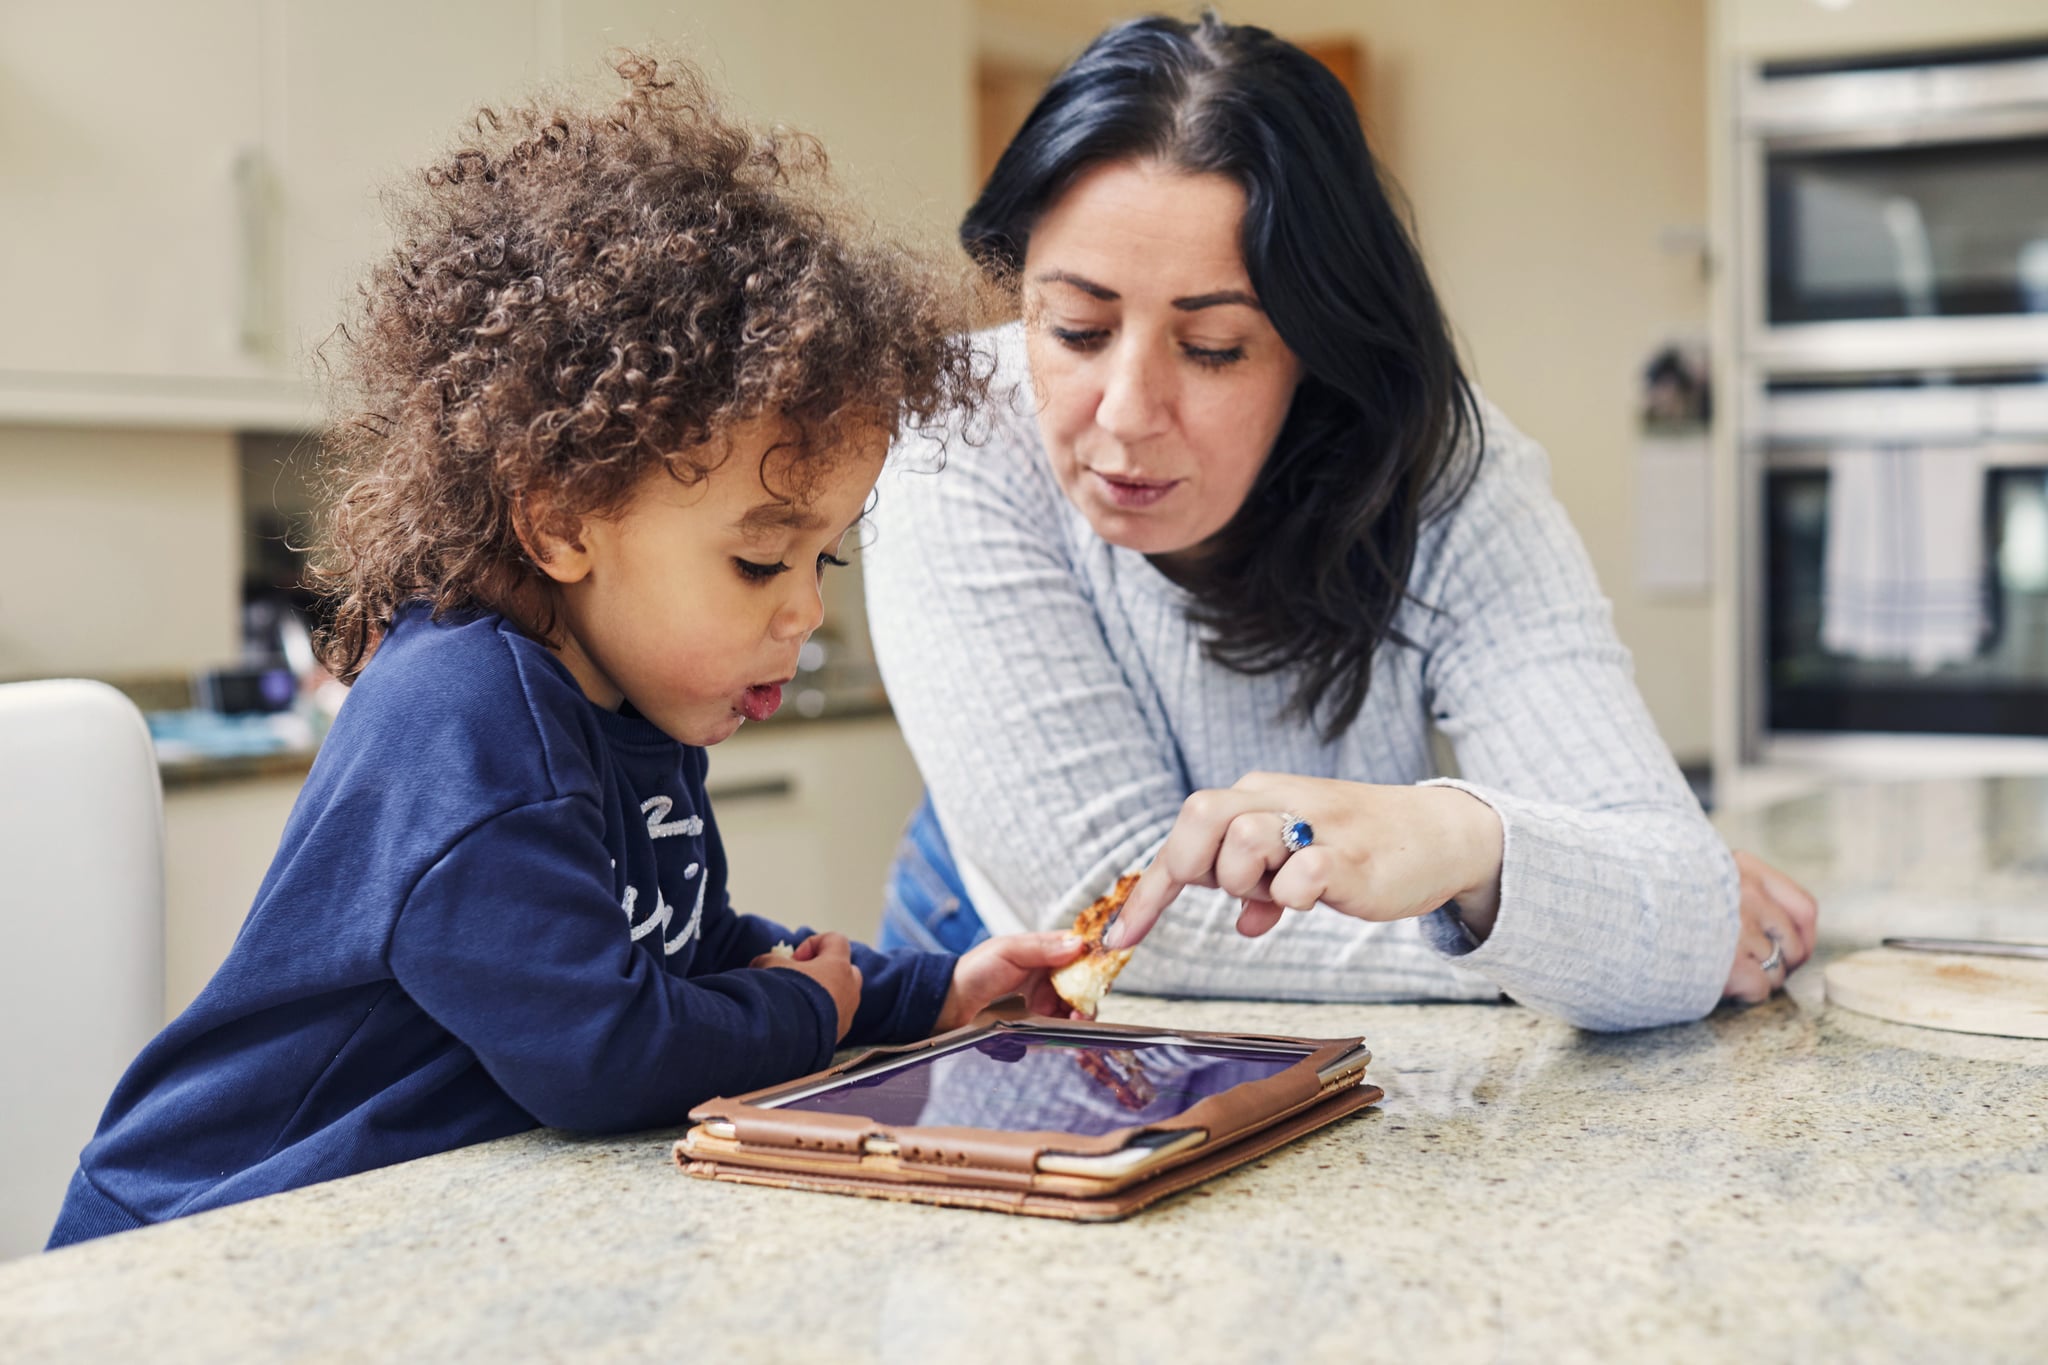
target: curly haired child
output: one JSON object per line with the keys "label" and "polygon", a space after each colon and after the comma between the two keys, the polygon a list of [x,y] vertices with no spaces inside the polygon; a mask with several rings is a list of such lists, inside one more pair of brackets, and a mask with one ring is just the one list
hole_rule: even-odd
{"label": "curly haired child", "polygon": [[334,614],[322,655],[353,688],[319,756],[233,951],[199,997],[144,1050],[119,1084],[66,1196],[53,1247],[545,1125],[599,1132],[674,1126],[704,1097],[741,1092],[822,1067],[837,1044],[907,1041],[963,1022],[995,997],[1023,989],[1036,1009],[1063,1013],[1045,978],[1081,947],[1068,935],[1018,935],[952,955],[878,953],[833,934],[806,936],[728,906],[724,855],[704,787],[706,747],[771,714],[822,611],[819,580],[868,500],[893,433],[976,397],[984,382],[955,293],[900,252],[865,244],[826,199],[816,144],[727,122],[692,69],[633,57],[619,66],[627,94],[610,109],[543,103],[477,119],[474,136],[429,170],[397,210],[399,246],[370,276],[342,366],[362,415],[328,433],[340,477],[316,575]]}

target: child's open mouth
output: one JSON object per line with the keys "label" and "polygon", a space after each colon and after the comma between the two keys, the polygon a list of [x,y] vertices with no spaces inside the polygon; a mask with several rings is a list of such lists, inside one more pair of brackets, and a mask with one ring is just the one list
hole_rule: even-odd
{"label": "child's open mouth", "polygon": [[773,715],[780,705],[782,698],[782,687],[779,683],[749,686],[741,695],[739,710],[745,718],[752,721],[762,721]]}

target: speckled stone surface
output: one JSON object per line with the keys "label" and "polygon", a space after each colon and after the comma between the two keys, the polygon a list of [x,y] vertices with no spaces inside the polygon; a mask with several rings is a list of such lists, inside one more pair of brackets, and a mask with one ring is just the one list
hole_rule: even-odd
{"label": "speckled stone surface", "polygon": [[[532,1134],[0,1266],[0,1360],[247,1360],[1192,1361],[2044,1360],[2048,1342],[2048,1043],[1923,1032],[1823,1007],[1818,974],[1805,972],[1779,1001],[1644,1035],[1590,1036],[1512,1006],[1312,1006],[1110,998],[1105,1017],[1158,1024],[1368,1037],[1383,1104],[1121,1224],[1091,1226],[690,1181],[668,1164],[668,1133],[599,1141]],[[1852,886],[1840,893],[1851,916],[1874,914]]]}

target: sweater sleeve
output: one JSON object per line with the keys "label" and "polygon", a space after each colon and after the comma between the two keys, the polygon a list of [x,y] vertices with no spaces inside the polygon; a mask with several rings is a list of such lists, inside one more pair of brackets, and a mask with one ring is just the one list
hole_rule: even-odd
{"label": "sweater sleeve", "polygon": [[[693,1105],[715,1095],[740,1093],[821,1068],[832,1055],[836,1020],[829,992],[797,972],[742,968],[689,977],[670,972],[628,936],[627,921],[596,870],[607,866],[601,810],[586,797],[569,796],[515,808],[472,828],[421,876],[404,903],[388,949],[393,976],[425,1011],[471,1050],[509,1096],[544,1125],[586,1131],[623,1131],[679,1124]],[[706,929],[738,942],[732,927],[707,921]],[[706,921],[733,918],[722,905]]]}
{"label": "sweater sleeve", "polygon": [[1697,1019],[1717,1005],[1736,943],[1738,891],[1733,859],[1686,786],[1633,684],[1631,666],[1580,540],[1549,488],[1542,450],[1489,409],[1489,461],[1494,464],[1452,516],[1417,595],[1438,608],[1424,676],[1435,723],[1456,752],[1462,788],[1490,804],[1504,823],[1501,909],[1491,935],[1475,949],[1447,914],[1426,917],[1424,929],[1439,950],[1484,973],[1521,1002],[1593,1029],[1628,1029]]}

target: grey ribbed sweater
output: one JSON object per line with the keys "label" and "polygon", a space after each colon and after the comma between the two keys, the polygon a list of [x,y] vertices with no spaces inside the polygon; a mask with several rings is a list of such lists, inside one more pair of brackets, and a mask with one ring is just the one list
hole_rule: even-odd
{"label": "grey ribbed sweater", "polygon": [[1484,402],[1485,458],[1468,496],[1423,529],[1412,577],[1414,594],[1398,625],[1419,647],[1382,646],[1360,719],[1333,743],[1280,718],[1294,679],[1241,676],[1203,658],[1185,593],[1141,556],[1100,540],[1054,482],[1021,380],[1022,338],[1013,327],[995,335],[1008,394],[984,440],[935,442],[908,438],[893,455],[863,547],[870,626],[890,698],[982,916],[994,930],[1062,924],[1123,872],[1149,863],[1187,795],[1261,769],[1384,784],[1440,780],[1428,737],[1432,721],[1454,750],[1460,785],[1498,811],[1506,833],[1500,912],[1492,935],[1474,949],[1446,914],[1375,925],[1319,907],[1254,940],[1235,934],[1236,902],[1216,890],[1189,890],[1171,907],[1128,965],[1121,986],[1169,994],[1322,1000],[1482,999],[1498,992],[1591,1029],[1624,1029],[1698,1018],[1717,1004],[1736,945],[1738,884],[1730,853],[1703,817],[1643,706],[1582,545],[1549,488],[1546,454]]}

